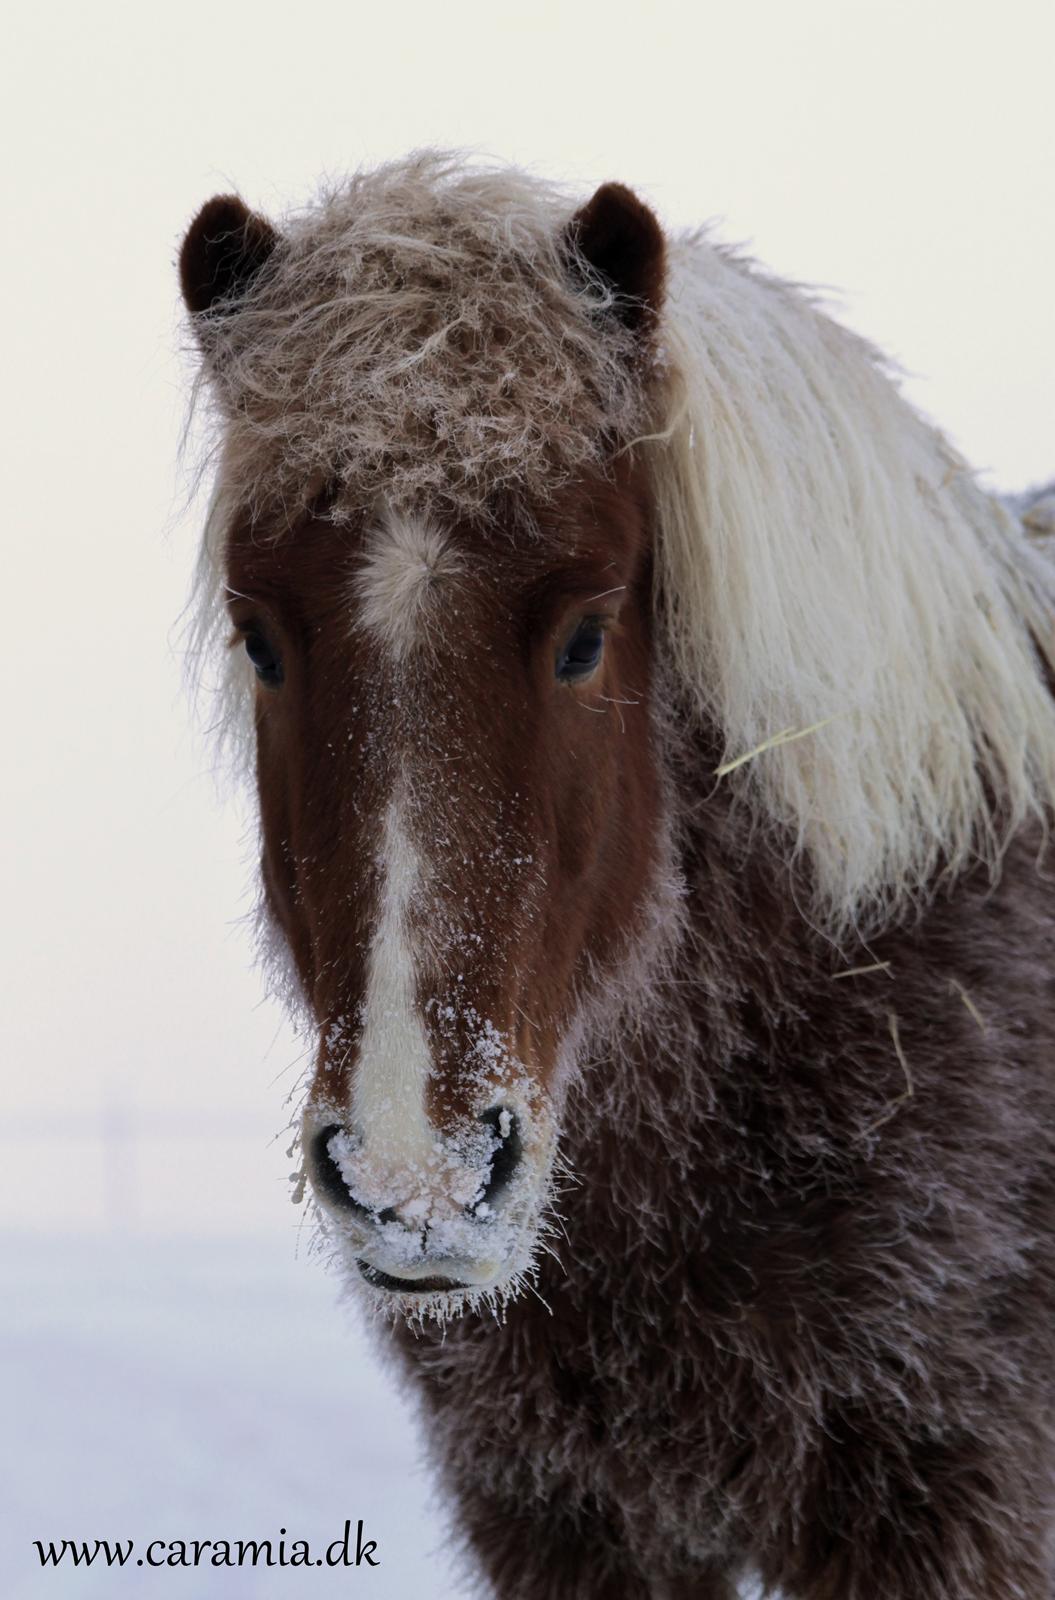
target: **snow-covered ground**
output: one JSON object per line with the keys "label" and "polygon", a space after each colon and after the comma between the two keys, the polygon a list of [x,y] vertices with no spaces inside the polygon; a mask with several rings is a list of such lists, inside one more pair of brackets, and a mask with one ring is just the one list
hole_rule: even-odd
{"label": "snow-covered ground", "polygon": [[[217,1237],[0,1234],[4,1290],[0,1303],[0,1385],[7,1470],[0,1494],[0,1594],[7,1600],[111,1600],[190,1595],[196,1600],[265,1600],[281,1596],[360,1596],[370,1600],[460,1600],[469,1593],[443,1551],[446,1528],[424,1472],[411,1411],[317,1260],[295,1256],[290,1237]],[[156,1568],[133,1565],[151,1540],[260,1539],[308,1539],[312,1556],[342,1534],[346,1518],[377,1542],[378,1568]],[[59,1543],[135,1540],[132,1559],[125,1567],[41,1566],[33,1542]]]}
{"label": "snow-covered ground", "polygon": [[[7,1480],[0,1495],[0,1593],[8,1600],[48,1597],[192,1596],[199,1600],[358,1593],[373,1600],[443,1600],[464,1594],[442,1552],[444,1520],[432,1506],[409,1409],[317,1260],[295,1257],[291,1236],[206,1237],[0,1236],[5,1291],[0,1302],[0,1357]],[[310,1539],[313,1554],[341,1536],[346,1519],[365,1523],[365,1538],[377,1540],[378,1568],[181,1569],[40,1567],[33,1541],[135,1540],[138,1553],[153,1539],[268,1539]]]}
{"label": "snow-covered ground", "polygon": [[[351,1310],[340,1305],[336,1282],[286,1235],[211,1236],[0,1233],[0,1397],[6,1469],[0,1487],[0,1595],[5,1600],[139,1600],[140,1596],[191,1596],[195,1600],[264,1600],[292,1596],[360,1595],[371,1600],[464,1600],[472,1592],[445,1553],[447,1527],[423,1467],[412,1412]],[[313,1558],[352,1525],[352,1551],[359,1519],[381,1565],[355,1568],[141,1567],[134,1564],[152,1540],[269,1540],[308,1540]],[[63,1542],[136,1541],[127,1565],[41,1566],[33,1541],[59,1546]]]}

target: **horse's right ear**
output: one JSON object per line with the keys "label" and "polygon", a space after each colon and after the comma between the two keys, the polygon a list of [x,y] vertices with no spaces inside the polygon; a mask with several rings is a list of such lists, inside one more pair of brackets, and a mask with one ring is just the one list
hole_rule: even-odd
{"label": "horse's right ear", "polygon": [[212,198],[201,209],[188,230],[180,252],[179,267],[183,297],[189,311],[196,315],[218,308],[244,294],[271,254],[280,236],[266,219],[249,210],[238,196],[224,195]]}

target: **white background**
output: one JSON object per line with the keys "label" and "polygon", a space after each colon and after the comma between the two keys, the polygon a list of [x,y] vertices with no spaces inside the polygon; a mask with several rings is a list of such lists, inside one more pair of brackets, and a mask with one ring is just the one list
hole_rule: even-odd
{"label": "white background", "polygon": [[[465,146],[570,181],[583,196],[608,177],[635,185],[672,227],[709,220],[786,277],[837,287],[840,314],[904,363],[908,389],[994,484],[1013,489],[1055,474],[1055,356],[1052,72],[1055,11],[1049,0],[688,4],[344,4],[103,4],[19,6],[4,30],[4,354],[2,924],[0,1207],[16,1284],[9,1338],[33,1348],[20,1393],[49,1392],[73,1362],[118,1430],[107,1501],[128,1511],[107,1529],[74,1489],[91,1475],[94,1414],[62,1408],[37,1438],[38,1485],[12,1514],[11,1593],[58,1593],[68,1580],[32,1578],[23,1547],[33,1536],[149,1535],[149,1462],[122,1477],[121,1423],[142,1408],[121,1380],[141,1320],[155,1332],[178,1316],[155,1292],[159,1261],[194,1296],[196,1239],[248,1298],[221,1330],[197,1302],[182,1348],[204,1418],[238,1347],[237,1316],[259,1334],[262,1295],[283,1334],[258,1352],[260,1395],[282,1389],[334,1298],[310,1262],[295,1261],[281,1129],[297,1076],[295,1041],[260,995],[237,918],[247,907],[254,846],[236,806],[218,807],[207,748],[194,740],[182,687],[178,629],[200,516],[176,461],[188,380],[173,264],[183,228],[210,193],[233,189],[272,214],[308,196],[315,179],[429,144]],[[196,1473],[222,1495],[251,1450],[275,1462],[263,1520],[282,1513],[283,1460],[320,1446],[287,1434],[232,1446],[205,1432],[166,1457],[165,1503],[180,1510],[179,1485]],[[376,1596],[403,1594],[434,1531],[417,1503],[389,1525],[403,1560],[361,1587]],[[355,1334],[325,1336],[317,1387],[342,1407],[342,1360],[361,1361]],[[319,1473],[369,1474],[375,1454],[348,1451],[338,1428]],[[155,1360],[151,1403],[186,1408]],[[94,1259],[119,1287],[93,1298]],[[237,1574],[224,1595],[256,1594]]]}

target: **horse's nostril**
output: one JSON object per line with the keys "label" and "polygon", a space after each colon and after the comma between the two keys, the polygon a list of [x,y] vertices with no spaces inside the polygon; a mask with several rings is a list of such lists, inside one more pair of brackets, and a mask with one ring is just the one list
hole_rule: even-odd
{"label": "horse's nostril", "polygon": [[[313,1186],[320,1200],[332,1209],[356,1216],[375,1226],[398,1222],[409,1228],[411,1223],[401,1218],[397,1207],[388,1206],[380,1210],[362,1203],[349,1186],[349,1179],[329,1148],[337,1135],[348,1139],[347,1129],[337,1122],[320,1127],[312,1136],[308,1144],[308,1166]],[[482,1218],[510,1184],[521,1161],[523,1150],[517,1118],[507,1107],[496,1106],[481,1114],[479,1120],[492,1129],[495,1140],[487,1180],[477,1199],[468,1208],[469,1214]]]}
{"label": "horse's nostril", "polygon": [[492,1107],[481,1115],[480,1120],[492,1128],[499,1143],[492,1156],[490,1173],[482,1194],[471,1209],[478,1214],[482,1206],[490,1206],[500,1197],[511,1181],[522,1158],[523,1148],[516,1117],[507,1107]]}
{"label": "horse's nostril", "polygon": [[338,1124],[331,1124],[319,1130],[312,1138],[310,1148],[310,1164],[313,1183],[320,1197],[336,1208],[368,1218],[373,1214],[354,1198],[337,1163],[329,1151],[329,1144],[333,1137],[346,1131]]}

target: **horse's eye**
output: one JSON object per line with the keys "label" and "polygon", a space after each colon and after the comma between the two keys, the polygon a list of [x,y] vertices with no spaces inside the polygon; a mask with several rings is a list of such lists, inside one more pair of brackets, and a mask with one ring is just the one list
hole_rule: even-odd
{"label": "horse's eye", "polygon": [[284,674],[280,657],[263,634],[255,630],[246,633],[244,639],[246,652],[261,682],[270,687],[276,687],[282,683]]}
{"label": "horse's eye", "polygon": [[565,682],[576,682],[589,676],[600,661],[604,644],[604,630],[599,622],[587,619],[580,624],[557,658],[556,673],[558,680]]}

